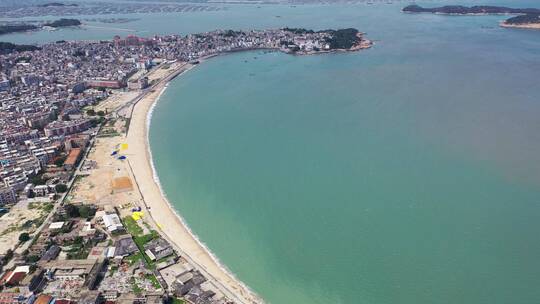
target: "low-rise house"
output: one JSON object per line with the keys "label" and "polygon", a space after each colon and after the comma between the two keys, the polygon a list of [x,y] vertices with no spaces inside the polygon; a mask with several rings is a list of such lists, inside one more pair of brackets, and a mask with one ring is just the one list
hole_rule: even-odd
{"label": "low-rise house", "polygon": [[115,241],[114,246],[114,252],[113,256],[117,258],[119,258],[127,256],[132,254],[138,251],[139,250],[135,243],[131,237],[132,236],[125,236]]}
{"label": "low-rise house", "polygon": [[35,272],[25,277],[21,282],[19,288],[20,286],[21,291],[25,290],[24,291],[29,293],[32,292],[36,293],[42,289],[46,283],[45,272],[43,269],[37,269]]}
{"label": "low-rise house", "polygon": [[84,222],[84,224],[81,229],[78,235],[82,237],[92,237],[96,234],[96,230],[93,225],[92,222]]}
{"label": "low-rise house", "polygon": [[53,280],[70,281],[78,281],[83,282],[84,285],[90,289],[94,288],[98,274],[103,266],[103,260],[85,259],[87,260],[63,260],[61,261],[57,260],[46,263],[43,267],[47,270],[48,274]]}
{"label": "low-rise house", "polygon": [[17,286],[27,275],[30,271],[30,270],[29,266],[24,265],[26,266],[17,266],[14,270],[6,272],[2,278],[0,279],[0,283],[1,285],[12,286]]}
{"label": "low-rise house", "polygon": [[16,292],[0,292],[0,304],[23,304],[34,303],[35,297],[33,293],[25,294],[26,293]]}
{"label": "low-rise house", "polygon": [[104,301],[114,301],[118,298],[119,294],[118,291],[114,290],[110,290],[101,293],[102,298],[106,300]]}
{"label": "low-rise house", "polygon": [[113,214],[106,214],[102,216],[103,225],[104,225],[107,230],[108,231],[112,233],[124,230],[123,224],[122,223],[119,217],[116,213],[111,213]]}
{"label": "low-rise house", "polygon": [[53,297],[49,295],[42,294],[38,296],[33,304],[50,304],[54,299]]}
{"label": "low-rise house", "polygon": [[95,304],[99,303],[100,293],[99,291],[89,290],[84,290],[78,294],[75,300],[77,304]]}
{"label": "low-rise house", "polygon": [[52,185],[36,185],[32,190],[36,196],[41,197],[47,196],[49,194],[54,192],[54,186]]}
{"label": "low-rise house", "polygon": [[61,230],[65,225],[66,227],[66,222],[62,221],[58,222],[54,222],[49,225],[48,229],[52,231],[57,230]]}
{"label": "low-rise house", "polygon": [[91,125],[90,120],[86,119],[78,119],[80,120],[66,121],[54,121],[48,124],[44,129],[45,134],[47,137],[67,135],[82,132],[88,129]]}
{"label": "low-rise house", "polygon": [[165,239],[161,238],[157,238],[144,245],[146,255],[153,261],[158,260],[171,255],[175,252],[174,251],[172,247]]}
{"label": "low-rise house", "polygon": [[63,165],[65,170],[71,170],[75,169],[76,166],[82,156],[82,149],[80,148],[75,148],[71,149]]}
{"label": "low-rise house", "polygon": [[61,251],[61,249],[60,247],[56,245],[52,245],[41,257],[40,262],[43,263],[49,262],[56,259]]}

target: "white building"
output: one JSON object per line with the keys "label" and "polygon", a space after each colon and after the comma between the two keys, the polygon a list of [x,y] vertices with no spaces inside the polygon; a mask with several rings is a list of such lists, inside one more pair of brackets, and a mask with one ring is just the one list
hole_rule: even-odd
{"label": "white building", "polygon": [[107,214],[103,215],[102,220],[103,218],[103,223],[106,228],[109,232],[114,232],[119,230],[123,230],[123,226],[120,220],[120,219],[116,213],[112,214]]}

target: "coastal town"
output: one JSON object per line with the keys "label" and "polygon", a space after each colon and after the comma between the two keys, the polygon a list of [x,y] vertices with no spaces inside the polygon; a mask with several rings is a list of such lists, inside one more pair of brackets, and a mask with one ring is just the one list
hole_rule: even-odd
{"label": "coastal town", "polygon": [[0,233],[0,304],[98,303],[259,303],[260,299],[222,267],[197,240],[167,203],[154,179],[147,148],[147,119],[152,106],[171,79],[213,56],[229,52],[251,50],[273,50],[299,55],[343,51],[354,51],[369,48],[372,43],[355,29],[316,31],[286,28],[275,30],[249,31],[222,30],[184,36],[173,35],[144,38],[134,36],[116,37],[109,41],[60,41],[39,46],[4,47],[0,52]]}

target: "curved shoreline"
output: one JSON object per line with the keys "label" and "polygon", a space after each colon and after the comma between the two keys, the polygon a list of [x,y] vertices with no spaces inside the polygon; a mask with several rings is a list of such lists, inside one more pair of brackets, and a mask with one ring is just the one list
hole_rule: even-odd
{"label": "curved shoreline", "polygon": [[[209,249],[193,232],[179,213],[168,200],[162,187],[153,161],[149,138],[149,130],[153,112],[158,101],[169,85],[170,80],[157,86],[153,92],[144,97],[134,105],[131,121],[131,126],[126,138],[132,153],[129,163],[133,175],[144,201],[146,211],[151,218],[153,223],[165,238],[171,242],[181,255],[222,291],[226,297],[238,303],[263,303],[262,299],[259,297],[234,275]],[[187,63],[178,68],[182,70],[180,75],[195,67]],[[169,75],[174,73],[179,70],[173,70]],[[163,226],[159,223],[168,223]]]}
{"label": "curved shoreline", "polygon": [[[250,293],[255,296],[255,293],[248,286],[235,276],[235,274],[223,263],[219,259],[193,231],[182,216],[181,216],[179,211],[173,206],[164,191],[157,172],[154,162],[150,142],[149,131],[150,129],[153,112],[161,97],[165,92],[171,82],[167,82],[162,89],[160,93],[151,106],[147,113],[146,126],[147,131],[146,134],[147,147],[150,158],[150,164],[152,169],[154,182],[157,184],[161,194],[171,210],[188,231],[197,243],[209,254],[212,259],[221,269],[235,280]],[[191,68],[181,73],[187,73]]]}

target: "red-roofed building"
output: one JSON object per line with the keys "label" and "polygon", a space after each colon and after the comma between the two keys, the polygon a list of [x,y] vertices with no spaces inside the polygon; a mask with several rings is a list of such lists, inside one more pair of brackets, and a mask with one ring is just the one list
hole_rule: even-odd
{"label": "red-roofed building", "polygon": [[82,152],[81,148],[72,148],[70,152],[64,163],[64,167],[66,170],[70,170],[74,169],[80,158],[82,154],[81,152]]}
{"label": "red-roofed building", "polygon": [[49,295],[42,294],[38,296],[34,303],[35,304],[50,304],[52,302],[53,298],[53,297]]}
{"label": "red-roofed building", "polygon": [[8,286],[15,286],[17,285],[25,278],[29,271],[28,266],[21,266],[16,268],[12,271],[8,271],[0,280],[0,284]]}

